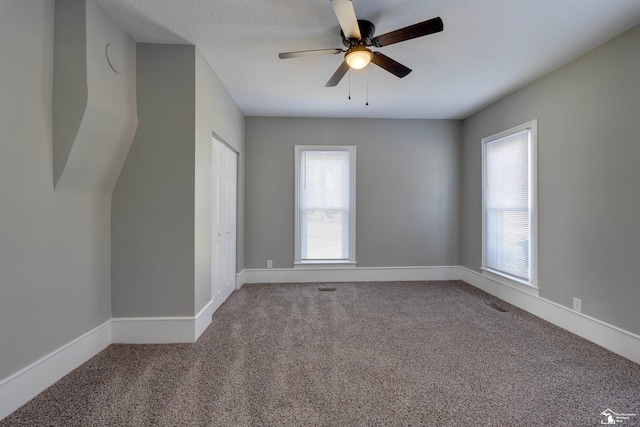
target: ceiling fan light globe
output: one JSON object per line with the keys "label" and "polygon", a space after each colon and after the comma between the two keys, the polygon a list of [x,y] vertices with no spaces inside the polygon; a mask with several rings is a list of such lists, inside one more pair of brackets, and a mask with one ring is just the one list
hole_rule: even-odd
{"label": "ceiling fan light globe", "polygon": [[363,47],[357,47],[350,50],[345,56],[345,60],[350,67],[354,69],[360,69],[364,68],[368,65],[371,60],[373,56],[372,52],[368,49]]}

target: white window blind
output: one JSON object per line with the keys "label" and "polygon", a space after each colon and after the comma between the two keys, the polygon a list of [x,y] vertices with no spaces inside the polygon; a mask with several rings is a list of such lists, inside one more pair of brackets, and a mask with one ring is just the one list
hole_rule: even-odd
{"label": "white window blind", "polygon": [[528,284],[533,283],[532,270],[532,254],[534,250],[533,228],[534,210],[532,158],[532,127],[524,125],[495,137],[484,139],[484,184],[483,205],[484,253],[483,268],[494,272],[518,279]]}
{"label": "white window blind", "polygon": [[297,262],[314,261],[345,262],[352,261],[353,255],[352,233],[353,211],[352,159],[353,153],[349,147],[336,149],[314,147],[306,148],[298,146],[297,151],[298,170],[297,183]]}

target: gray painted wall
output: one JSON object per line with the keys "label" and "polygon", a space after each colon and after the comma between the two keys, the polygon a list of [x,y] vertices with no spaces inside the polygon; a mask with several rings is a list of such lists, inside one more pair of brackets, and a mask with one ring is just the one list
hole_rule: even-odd
{"label": "gray painted wall", "polygon": [[54,2],[55,13],[53,76],[55,83],[52,89],[53,172],[54,176],[55,185],[61,176],[82,121],[88,98],[87,76],[86,19],[87,2],[74,0],[58,0]]}
{"label": "gray painted wall", "polygon": [[237,271],[242,270],[243,260],[243,218],[242,211],[243,195],[242,178],[244,159],[244,117],[202,54],[196,48],[196,88],[195,99],[196,103],[195,168],[195,307],[196,314],[211,300],[211,276],[212,270],[211,243],[212,205],[212,165],[211,161],[212,141],[212,131],[218,135],[238,153],[239,170],[238,194],[237,251]]}
{"label": "gray painted wall", "polygon": [[[103,323],[111,318],[110,277],[110,204],[112,188],[105,184],[114,181],[121,166],[122,141],[111,140],[102,133],[103,129],[87,129],[87,135],[96,130],[94,142],[101,147],[92,154],[69,146],[66,155],[89,162],[84,168],[74,168],[73,177],[82,179],[67,179],[68,184],[74,182],[80,185],[61,185],[54,191],[52,124],[52,93],[54,37],[54,1],[2,0],[0,4],[0,55],[11,60],[3,61],[0,85],[0,240],[0,379],[7,377]],[[94,24],[88,37],[98,43],[106,36],[127,37],[117,31],[97,8],[87,7],[87,16]],[[109,118],[114,108],[126,108],[126,102],[134,99],[127,78],[119,82],[109,80],[104,82],[103,91],[115,90],[123,95],[124,107],[109,95],[100,107]],[[106,61],[88,55],[80,59],[88,71],[85,78],[102,78],[113,72],[105,69]],[[87,82],[77,81],[80,88]]]}
{"label": "gray painted wall", "polygon": [[114,317],[189,316],[194,315],[194,186],[195,126],[195,46],[137,44],[137,78],[138,130],[113,193],[112,208],[112,311]]}
{"label": "gray painted wall", "polygon": [[272,259],[274,268],[292,268],[294,256],[294,145],[353,145],[357,146],[356,163],[357,179],[356,258],[359,266],[433,266],[458,265],[458,231],[461,122],[441,120],[344,119],[286,118],[248,117],[246,121],[245,218],[245,268],[265,268],[268,259]]}
{"label": "gray painted wall", "polygon": [[[90,0],[85,0],[86,14],[86,74],[88,95],[80,126],[77,132],[63,170],[57,178],[56,188],[69,187],[108,194],[112,192],[134,137],[137,125],[136,98],[136,43]],[[68,99],[68,94],[54,92],[59,81],[54,77],[53,103],[63,109],[76,106],[71,103],[60,102],[59,98]],[[119,59],[119,72],[115,72],[109,64],[105,52],[107,43]],[[72,7],[79,7],[84,1],[64,3]],[[54,20],[56,29],[60,25],[67,26],[66,22],[58,23]],[[58,141],[53,140],[54,152]],[[54,42],[54,50],[58,50],[58,44]],[[70,76],[75,77],[76,73],[72,71]],[[58,8],[56,3],[56,18]]]}
{"label": "gray painted wall", "polygon": [[[137,125],[136,98],[136,43],[91,1],[55,1],[54,32],[54,66],[52,98],[53,160],[55,191],[66,190],[95,192],[107,194],[111,193],[132,142]],[[106,45],[121,58],[119,72],[115,72],[108,63],[105,51]]]}
{"label": "gray painted wall", "polygon": [[[112,213],[112,307],[114,317],[194,316],[211,300],[211,155],[212,131],[221,136],[238,152],[242,169],[245,119],[205,59],[194,46],[174,45],[138,44],[137,52],[138,104],[138,131],[113,194]],[[242,244],[238,248],[241,263]]]}
{"label": "gray painted wall", "polygon": [[636,268],[640,255],[640,199],[638,191],[640,180],[640,141],[638,137],[638,119],[640,111],[640,26],[628,32],[530,85],[506,97],[465,120],[463,128],[462,195],[461,200],[461,261],[464,266],[477,271],[481,263],[481,139],[485,137],[533,119],[538,119],[539,183],[539,280],[541,296],[570,308],[574,296],[582,299],[582,312],[634,333],[640,333],[640,290]]}

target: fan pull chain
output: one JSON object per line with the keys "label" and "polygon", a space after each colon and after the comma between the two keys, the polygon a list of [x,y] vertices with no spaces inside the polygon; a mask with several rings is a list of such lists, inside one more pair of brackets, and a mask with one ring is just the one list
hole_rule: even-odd
{"label": "fan pull chain", "polygon": [[348,74],[349,84],[349,89],[348,98],[350,101],[351,97],[351,72],[349,68]]}
{"label": "fan pull chain", "polygon": [[369,77],[368,68],[370,67],[367,67],[366,70],[366,104],[364,105],[368,106],[369,104],[368,88],[369,84]]}

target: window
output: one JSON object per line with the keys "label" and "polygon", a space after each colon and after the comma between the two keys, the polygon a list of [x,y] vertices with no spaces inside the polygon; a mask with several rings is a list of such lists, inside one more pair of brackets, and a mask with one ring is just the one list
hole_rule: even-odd
{"label": "window", "polygon": [[295,201],[296,205],[295,218],[295,265],[314,264],[355,264],[355,146],[295,146]]}
{"label": "window", "polygon": [[499,275],[513,281],[536,287],[537,223],[536,161],[537,131],[537,121],[530,122],[482,140],[483,154],[483,271]]}

